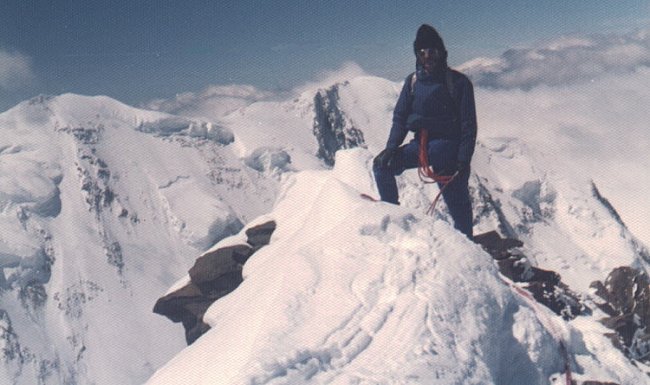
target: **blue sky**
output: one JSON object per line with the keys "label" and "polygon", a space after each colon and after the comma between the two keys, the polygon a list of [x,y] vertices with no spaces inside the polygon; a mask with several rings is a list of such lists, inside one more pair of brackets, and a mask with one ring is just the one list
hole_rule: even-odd
{"label": "blue sky", "polygon": [[0,5],[0,112],[33,95],[71,92],[88,95],[104,94],[134,105],[188,91],[198,91],[210,85],[249,84],[270,91],[287,90],[351,61],[360,65],[366,72],[394,80],[402,79],[413,67],[411,46],[417,27],[428,22],[440,31],[450,51],[450,64],[456,65],[478,56],[498,56],[507,49],[568,34],[603,33],[629,31],[650,25],[650,2],[646,0],[563,0],[477,1],[455,0],[427,1],[301,1],[113,0],[1,0]]}

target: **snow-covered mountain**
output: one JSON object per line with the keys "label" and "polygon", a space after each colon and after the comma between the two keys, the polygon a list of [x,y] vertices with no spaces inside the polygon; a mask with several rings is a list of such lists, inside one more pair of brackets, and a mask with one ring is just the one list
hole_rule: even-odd
{"label": "snow-covered mountain", "polygon": [[[420,210],[361,199],[359,194],[373,190],[369,167],[372,155],[365,149],[339,151],[333,171],[305,171],[292,177],[273,211],[251,222],[250,228],[272,220],[278,224],[268,244],[252,255],[244,266],[242,284],[230,294],[215,301],[203,318],[212,328],[155,374],[149,384],[534,384],[565,383],[565,365],[570,365],[572,378],[582,383],[589,380],[623,384],[649,383],[647,374],[616,349],[605,334],[612,332],[597,322],[605,314],[593,305],[593,311],[567,321],[523,295],[499,276],[497,266],[486,252],[454,230],[445,219],[428,217]],[[588,185],[564,192],[560,179],[545,177],[543,190],[528,179],[536,175],[529,167],[522,143],[502,140],[480,151],[492,156],[485,166],[499,170],[512,167],[522,171],[499,180],[513,183],[490,198],[487,193],[499,191],[476,177],[474,195],[486,203],[479,207],[480,226],[504,228],[522,236],[530,246],[523,249],[539,263],[559,268],[568,284],[587,296],[590,279],[604,279],[612,267],[630,263],[642,268],[648,264],[635,248],[633,238],[617,221]],[[246,242],[243,233],[220,242],[212,250]],[[569,353],[566,363],[559,343],[565,344]],[[592,245],[582,243],[590,237]]]}
{"label": "snow-covered mountain", "polygon": [[[432,219],[423,214],[437,188],[421,185],[413,172],[399,178],[402,207],[362,200],[358,193],[375,194],[369,166],[373,155],[383,148],[400,84],[369,76],[357,76],[340,83],[315,86],[287,100],[255,102],[214,117],[192,118],[132,108],[109,98],[68,95],[32,99],[0,115],[0,268],[0,339],[4,360],[0,380],[10,384],[57,383],[136,384],[149,380],[153,384],[200,383],[442,383],[542,384],[561,380],[564,363],[557,351],[558,338],[567,342],[574,378],[630,384],[649,383],[640,356],[635,364],[604,335],[613,332],[598,322],[607,315],[591,302],[598,300],[590,283],[603,280],[619,265],[647,271],[648,255],[599,188],[596,175],[582,175],[556,161],[558,155],[521,138],[481,131],[471,178],[476,233],[497,229],[503,236],[520,239],[530,264],[559,273],[564,283],[581,295],[591,311],[568,321],[526,300],[500,277],[490,254],[453,231],[442,203]],[[188,283],[186,273],[201,254],[245,240],[245,230],[273,219],[277,225],[268,245],[257,250],[244,265],[242,285],[209,307],[202,320],[212,328],[185,350],[182,328],[151,311],[158,298]],[[644,333],[641,329],[634,341],[641,352]],[[477,93],[479,107],[485,94]]]}
{"label": "snow-covered mountain", "polygon": [[[2,371],[0,383],[34,384],[141,383],[185,344],[181,333],[167,321],[151,312],[155,299],[190,266],[196,255],[223,237],[238,232],[247,221],[272,208],[279,180],[247,167],[232,149],[234,137],[231,131],[215,124],[135,109],[108,98],[64,95],[31,99],[0,115],[0,263]],[[262,156],[247,159],[264,167]]]}

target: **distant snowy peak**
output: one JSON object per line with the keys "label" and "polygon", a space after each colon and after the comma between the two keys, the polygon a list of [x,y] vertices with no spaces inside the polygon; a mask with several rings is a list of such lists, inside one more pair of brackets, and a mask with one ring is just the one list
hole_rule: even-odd
{"label": "distant snowy peak", "polygon": [[[239,231],[245,221],[270,209],[279,182],[245,165],[232,151],[233,132],[213,122],[134,108],[104,96],[91,97],[66,94],[52,97],[41,96],[22,103],[0,115],[0,327],[7,332],[0,335],[0,344],[7,347],[1,357],[7,365],[0,366],[0,383],[28,384],[39,383],[141,383],[178,348],[177,339],[171,335],[163,341],[146,330],[165,330],[151,310],[154,298],[168,287],[187,266],[187,257],[207,249],[217,241]],[[101,336],[109,329],[114,343],[107,349]],[[114,353],[115,347],[132,353]],[[120,334],[114,331],[115,324],[120,326]],[[114,363],[105,370],[108,361]]]}
{"label": "distant snowy peak", "polygon": [[105,96],[85,96],[73,94],[65,94],[58,96],[40,96],[22,103],[7,112],[9,116],[16,115],[18,120],[32,122],[36,128],[45,128],[50,126],[46,122],[51,123],[56,130],[66,130],[73,131],[83,129],[95,130],[120,127],[126,127],[163,136],[175,134],[214,140],[222,144],[230,144],[234,139],[233,133],[212,122],[176,116],[160,112],[137,109]]}
{"label": "distant snowy peak", "polygon": [[335,85],[330,88],[325,90],[319,90],[314,98],[314,110],[315,114],[313,132],[318,141],[319,146],[318,155],[327,164],[331,166],[334,164],[335,154],[338,150],[352,148],[361,146],[365,146],[363,132],[356,128],[353,123],[339,107],[339,86]]}
{"label": "distant snowy peak", "polygon": [[360,147],[370,147],[376,152],[384,147],[383,136],[388,134],[392,120],[392,113],[395,101],[399,93],[399,84],[375,77],[369,76],[359,76],[343,82],[337,83],[329,87],[318,89],[313,98],[314,117],[313,132],[319,143],[318,156],[330,166],[334,163],[336,150]]}
{"label": "distant snowy peak", "polygon": [[581,292],[588,292],[591,282],[604,279],[614,268],[623,265],[641,266],[650,262],[648,251],[622,222],[616,210],[600,193],[593,181],[586,176],[574,174],[564,169],[555,167],[551,155],[530,147],[520,139],[508,138],[486,138],[478,143],[473,165],[476,173],[470,186],[474,198],[475,230],[481,232],[497,229],[506,236],[518,238],[535,251],[536,265],[553,270],[561,274],[571,287]]}
{"label": "distant snowy peak", "polygon": [[[133,174],[140,172],[154,180],[153,187],[166,188],[173,184],[166,179],[195,183],[192,175],[208,173],[206,166],[192,172],[181,172],[183,168],[194,169],[194,164],[182,165],[183,159],[159,159],[166,156],[158,152],[175,151],[183,144],[199,148],[202,140],[220,148],[234,141],[232,132],[214,123],[170,115],[165,113],[137,109],[105,96],[85,96],[70,94],[54,97],[42,96],[27,101],[0,115],[0,124],[4,131],[6,145],[0,150],[5,155],[3,165],[23,171],[19,173],[6,172],[9,179],[0,194],[8,197],[3,204],[18,204],[39,215],[56,216],[61,205],[58,186],[65,174],[67,181],[72,177],[69,167],[73,167],[89,210],[98,214],[104,209],[115,211],[117,215],[132,216],[134,211],[128,209],[128,197],[119,197],[121,178],[132,165],[147,165],[146,170],[129,170]],[[159,171],[171,166],[177,175],[164,175]],[[196,228],[192,231],[210,233],[214,230]],[[169,139],[165,141],[152,139],[156,137]],[[175,188],[167,188],[166,192],[170,194]],[[220,210],[226,209],[226,205],[219,204]],[[206,242],[212,242],[213,238],[207,237]],[[134,186],[124,186],[132,191]],[[28,207],[22,202],[32,202]],[[148,146],[141,146],[145,142],[149,142]]]}
{"label": "distant snowy peak", "polygon": [[260,90],[255,87],[248,85],[232,85],[220,86],[214,85],[206,88],[200,92],[186,92],[178,94],[173,99],[157,99],[145,104],[143,108],[159,111],[163,111],[177,115],[185,116],[193,118],[214,118],[221,117],[257,101],[269,99],[274,96],[272,93]]}
{"label": "distant snowy peak", "polygon": [[233,147],[238,155],[256,170],[300,170],[332,167],[336,150],[362,146],[366,146],[377,152],[383,145],[383,139],[377,140],[388,133],[394,102],[399,92],[399,85],[384,79],[370,76],[358,76],[343,81],[324,85],[319,83],[302,89],[291,99],[279,101],[267,100],[257,101],[236,110],[224,116],[212,116],[219,124],[233,132],[235,136]]}

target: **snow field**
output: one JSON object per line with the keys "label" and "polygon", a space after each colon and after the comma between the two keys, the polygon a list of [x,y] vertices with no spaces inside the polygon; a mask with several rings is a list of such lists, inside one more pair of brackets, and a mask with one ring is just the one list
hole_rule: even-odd
{"label": "snow field", "polygon": [[238,289],[213,304],[204,318],[213,328],[158,372],[148,384],[228,384],[240,383],[271,384],[378,384],[435,383],[516,384],[535,379],[531,383],[545,383],[550,376],[562,370],[561,358],[552,353],[553,338],[522,300],[516,297],[500,279],[490,256],[442,221],[435,221],[409,209],[360,199],[359,193],[372,183],[367,176],[350,185],[337,178],[338,166],[356,162],[356,169],[366,170],[367,150],[350,150],[337,153],[337,165],[333,171],[305,172],[295,175],[271,215],[279,224],[270,244],[251,257],[245,266],[245,279]]}
{"label": "snow field", "polygon": [[[180,327],[150,312],[153,304],[186,271],[196,257],[224,236],[271,219],[279,222],[270,244],[254,255],[244,267],[245,282],[234,292],[216,302],[205,317],[214,328],[159,371],[150,383],[389,384],[535,384],[562,383],[563,362],[556,345],[560,334],[569,347],[574,378],[632,384],[648,383],[641,364],[632,365],[602,334],[611,332],[598,323],[599,313],[565,323],[544,308],[537,309],[501,281],[489,256],[451,229],[443,201],[432,219],[422,214],[438,188],[422,185],[413,171],[399,177],[401,207],[359,199],[360,192],[376,196],[371,173],[372,156],[383,149],[399,84],[357,73],[338,85],[338,104],[348,124],[362,130],[368,148],[339,152],[334,170],[323,170],[312,131],[315,88],[332,88],[332,82],[312,86],[291,101],[255,103],[217,115],[211,122],[134,109],[105,97],[63,96],[30,100],[0,115],[0,262],[6,278],[1,306],[11,317],[13,338],[6,318],[0,321],[6,332],[1,340],[15,356],[0,375],[26,385],[42,377],[45,383],[141,383],[183,346]],[[527,91],[477,90],[480,129],[471,182],[476,212],[482,211],[474,232],[493,230],[506,222],[535,266],[557,271],[571,288],[587,296],[591,281],[604,279],[613,267],[629,264],[646,269],[642,245],[631,233],[643,235],[643,190],[645,186],[645,116],[647,69],[565,89],[540,87]],[[45,307],[25,302],[16,286],[42,281],[48,295]],[[218,243],[216,247],[244,240],[241,232]],[[612,209],[622,207],[620,219]]]}
{"label": "snow field", "polygon": [[239,217],[215,193],[213,184],[206,176],[211,170],[204,153],[196,149],[202,145],[211,151],[224,146],[206,123],[193,124],[189,119],[171,120],[168,114],[135,109],[105,97],[87,97],[67,94],[52,98],[42,97],[27,101],[0,115],[0,257],[2,297],[1,309],[8,313],[7,340],[5,374],[14,384],[51,383],[142,383],[185,344],[177,327],[150,311],[155,301],[177,278],[179,271],[187,270],[196,255],[219,239],[240,229]]}

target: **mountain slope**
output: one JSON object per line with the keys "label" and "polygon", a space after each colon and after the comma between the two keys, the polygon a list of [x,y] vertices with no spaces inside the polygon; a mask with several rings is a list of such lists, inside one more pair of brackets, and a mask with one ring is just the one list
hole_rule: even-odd
{"label": "mountain slope", "polygon": [[[148,384],[222,384],[245,383],[268,384],[381,384],[422,383],[531,384],[562,383],[565,363],[559,351],[559,340],[568,345],[575,379],[609,381],[626,384],[647,383],[647,377],[619,352],[606,346],[610,343],[594,317],[579,317],[567,323],[545,308],[532,304],[501,279],[490,255],[455,231],[446,221],[425,216],[418,210],[362,199],[359,194],[373,189],[370,172],[371,154],[363,149],[338,152],[333,171],[304,171],[291,178],[272,212],[253,221],[250,226],[272,219],[278,224],[269,244],[252,256],[244,267],[244,282],[233,292],[215,302],[203,319],[213,328],[157,372]],[[595,214],[603,223],[610,220]]]}
{"label": "mountain slope", "polygon": [[[613,268],[631,266],[647,272],[648,250],[631,234],[610,202],[600,192],[595,181],[558,160],[558,152],[530,145],[518,138],[481,136],[473,163],[474,172],[470,181],[477,233],[497,229],[503,235],[523,240],[527,263],[558,272],[569,287],[579,293],[590,311],[568,323],[506,287],[487,254],[448,229],[444,203],[439,206],[433,221],[422,216],[437,188],[422,185],[413,171],[398,178],[403,209],[359,200],[359,192],[375,194],[369,166],[371,155],[383,147],[384,134],[377,127],[387,127],[397,87],[369,77],[360,77],[328,89],[338,96],[333,120],[341,127],[360,128],[370,153],[339,154],[332,172],[302,173],[287,181],[288,191],[281,195],[274,211],[252,222],[249,226],[273,219],[279,225],[268,246],[250,258],[244,267],[244,282],[234,292],[216,301],[203,319],[213,328],[158,372],[150,383],[429,383],[433,377],[441,383],[562,383],[564,367],[559,340],[568,346],[573,378],[581,382],[592,380],[625,384],[648,383],[645,364],[628,358],[605,336],[613,332],[598,322],[607,316],[593,302],[592,281],[606,281]],[[439,324],[427,336],[424,307],[447,309]],[[425,353],[418,348],[433,341],[446,341]],[[406,317],[396,303],[403,304],[418,314]],[[426,292],[414,300],[413,287]],[[450,288],[439,290],[438,281],[446,282]],[[377,243],[367,241],[369,234],[376,235]],[[438,274],[430,264],[442,267]]]}
{"label": "mountain slope", "polygon": [[228,147],[234,138],[230,131],[213,124],[132,108],[105,97],[84,97],[70,94],[50,98],[40,96],[0,115],[0,189],[1,227],[0,248],[4,360],[2,376],[9,383],[140,383],[185,343],[176,329],[150,311],[155,298],[175,280],[179,271],[187,269],[195,255],[225,236],[237,232],[245,221],[270,207],[277,184],[276,179],[261,180],[259,173],[244,166]]}
{"label": "mountain slope", "polygon": [[[257,102],[206,121],[135,109],[108,98],[71,95],[36,98],[0,115],[0,343],[4,352],[0,380],[9,383],[142,383],[185,346],[181,328],[150,312],[157,298],[187,281],[183,276],[201,253],[242,237],[223,238],[272,218],[279,224],[270,242],[245,265],[243,285],[215,303],[204,318],[213,329],[161,369],[151,382],[169,383],[182,370],[189,380],[202,381],[194,371],[208,378],[236,378],[270,382],[329,382],[414,383],[439,376],[442,382],[513,383],[504,356],[516,360],[517,367],[540,384],[563,371],[563,361],[557,357],[557,337],[530,304],[502,283],[490,256],[452,231],[442,202],[432,219],[421,216],[438,188],[421,184],[413,171],[398,177],[403,208],[359,200],[358,193],[376,194],[369,169],[371,156],[383,148],[400,84],[366,75],[305,91],[291,100]],[[482,130],[470,180],[477,233],[497,229],[502,235],[522,239],[530,264],[561,273],[563,281],[589,301],[593,299],[591,281],[605,281],[613,268],[624,265],[647,270],[648,251],[630,232],[596,179],[562,166],[568,160],[538,144],[499,131]],[[640,362],[636,367],[603,335],[612,331],[597,322],[606,315],[592,305],[593,314],[566,323],[548,314],[570,346],[576,378],[631,383],[646,382]],[[210,356],[221,357],[212,369],[201,364]],[[398,348],[388,344],[394,333],[401,333]],[[325,171],[333,153],[337,155],[334,171]],[[354,145],[368,148],[339,152]],[[477,98],[492,96],[478,91]]]}

